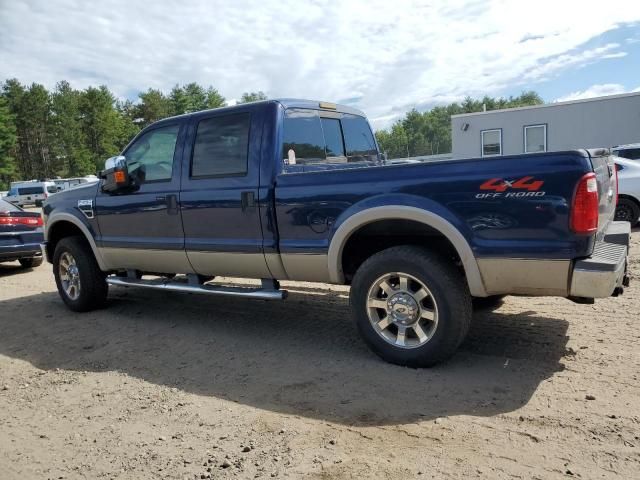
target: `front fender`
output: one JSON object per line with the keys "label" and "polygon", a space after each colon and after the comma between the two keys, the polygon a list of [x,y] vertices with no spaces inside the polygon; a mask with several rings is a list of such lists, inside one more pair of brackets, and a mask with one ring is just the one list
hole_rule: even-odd
{"label": "front fender", "polygon": [[46,220],[44,234],[46,244],[49,242],[51,232],[54,231],[57,225],[59,226],[60,222],[67,222],[72,224],[80,230],[89,244],[101,270],[106,271],[105,263],[99,250],[95,242],[95,232],[92,231],[78,215],[68,211],[61,211],[53,210],[48,215]]}

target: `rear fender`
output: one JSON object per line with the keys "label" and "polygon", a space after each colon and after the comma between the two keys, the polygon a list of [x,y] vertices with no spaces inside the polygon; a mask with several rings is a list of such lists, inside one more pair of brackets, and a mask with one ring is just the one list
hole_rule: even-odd
{"label": "rear fender", "polygon": [[[336,223],[334,232],[331,239],[328,254],[328,268],[331,283],[344,284],[344,274],[342,268],[342,256],[344,247],[352,234],[362,227],[370,223],[381,220],[398,219],[415,221],[426,225],[438,231],[448,239],[456,250],[463,265],[471,294],[478,297],[487,296],[478,265],[470,245],[466,238],[454,224],[455,218],[447,219],[447,211],[441,205],[433,205],[434,208],[419,208],[416,204],[425,202],[425,199],[408,195],[379,196],[367,200],[365,205],[356,204],[342,214]],[[377,205],[371,203],[372,199],[376,201]]]}

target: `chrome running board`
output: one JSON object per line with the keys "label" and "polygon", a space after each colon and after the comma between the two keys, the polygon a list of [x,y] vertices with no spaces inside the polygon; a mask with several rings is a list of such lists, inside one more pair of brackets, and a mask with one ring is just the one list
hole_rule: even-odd
{"label": "chrome running board", "polygon": [[199,285],[191,284],[177,280],[171,280],[164,278],[149,280],[124,277],[109,276],[106,280],[108,284],[113,285],[129,287],[137,287],[160,290],[214,295],[261,299],[268,300],[284,300],[287,296],[288,292],[285,290],[266,288],[229,287],[203,284]]}

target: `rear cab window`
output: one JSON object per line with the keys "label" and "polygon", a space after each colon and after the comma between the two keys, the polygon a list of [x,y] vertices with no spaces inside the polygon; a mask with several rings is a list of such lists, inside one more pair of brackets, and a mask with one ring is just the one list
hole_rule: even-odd
{"label": "rear cab window", "polygon": [[348,168],[372,166],[379,164],[379,157],[374,137],[367,120],[363,117],[350,114],[293,108],[285,110],[282,159],[283,159],[283,171],[286,173],[312,171],[341,168]]}

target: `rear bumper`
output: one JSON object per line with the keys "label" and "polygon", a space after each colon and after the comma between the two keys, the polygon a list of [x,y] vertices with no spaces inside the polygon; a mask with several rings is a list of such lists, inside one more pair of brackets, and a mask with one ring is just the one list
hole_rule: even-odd
{"label": "rear bumper", "polygon": [[619,292],[622,287],[628,283],[627,270],[627,260],[631,230],[629,222],[612,222],[607,230],[602,241],[597,242],[592,255],[587,258],[575,261],[571,277],[569,293],[571,297],[596,298],[605,298]]}
{"label": "rear bumper", "polygon": [[22,258],[27,258],[39,256],[44,256],[44,244],[36,243],[34,244],[28,244],[5,246],[0,246],[0,262],[4,262],[16,260]]}

